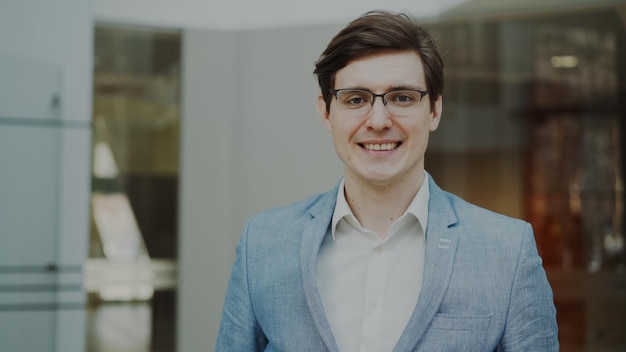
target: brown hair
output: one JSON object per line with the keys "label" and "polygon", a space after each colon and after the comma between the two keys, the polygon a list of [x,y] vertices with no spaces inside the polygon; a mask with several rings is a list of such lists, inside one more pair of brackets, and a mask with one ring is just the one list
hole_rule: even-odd
{"label": "brown hair", "polygon": [[431,107],[442,93],[443,89],[443,62],[437,49],[435,41],[428,32],[414,22],[412,18],[403,13],[393,13],[385,11],[370,11],[350,23],[332,39],[316,63],[314,72],[317,76],[322,95],[326,104],[326,110],[330,109],[331,96],[330,91],[334,86],[336,72],[348,65],[353,60],[375,53],[392,50],[415,50],[419,55],[423,64],[427,88],[429,92]]}

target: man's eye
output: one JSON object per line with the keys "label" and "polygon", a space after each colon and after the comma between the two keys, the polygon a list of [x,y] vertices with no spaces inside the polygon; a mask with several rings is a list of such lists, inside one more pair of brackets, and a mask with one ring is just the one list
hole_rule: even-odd
{"label": "man's eye", "polygon": [[356,106],[356,107],[364,105],[368,103],[369,99],[366,95],[362,94],[350,94],[345,96],[342,100],[344,104],[351,106]]}
{"label": "man's eye", "polygon": [[398,92],[395,94],[391,94],[387,97],[388,101],[392,102],[393,103],[405,105],[409,105],[418,102],[419,100],[415,94],[411,94],[410,92]]}
{"label": "man's eye", "polygon": [[401,102],[405,103],[410,102],[414,100],[414,97],[410,95],[406,94],[399,94],[397,95],[393,95],[390,100],[397,102]]}
{"label": "man's eye", "polygon": [[363,98],[359,97],[355,97],[348,100],[348,104],[355,105],[359,105],[365,103],[365,100]]}

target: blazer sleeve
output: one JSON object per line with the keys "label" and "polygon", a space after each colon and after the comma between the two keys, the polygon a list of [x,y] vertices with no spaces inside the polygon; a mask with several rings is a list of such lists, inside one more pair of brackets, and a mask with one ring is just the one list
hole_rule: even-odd
{"label": "blazer sleeve", "polygon": [[538,254],[531,224],[526,223],[515,273],[511,290],[511,296],[505,329],[497,351],[559,351],[558,330],[556,319],[556,309],[554,304],[552,291],[543,268],[541,259]]}
{"label": "blazer sleeve", "polygon": [[249,224],[248,224],[237,246],[235,262],[230,276],[217,339],[216,348],[216,352],[234,351],[245,352],[262,351],[267,343],[266,339],[256,319],[251,302],[249,293],[247,263],[247,243]]}

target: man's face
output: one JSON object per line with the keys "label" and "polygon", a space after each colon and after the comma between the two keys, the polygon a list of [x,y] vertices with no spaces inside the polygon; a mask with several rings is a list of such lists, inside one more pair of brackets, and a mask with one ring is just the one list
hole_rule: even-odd
{"label": "man's face", "polygon": [[[360,182],[370,185],[388,187],[407,182],[419,182],[424,166],[424,154],[426,150],[430,132],[436,130],[440,120],[442,100],[440,96],[431,110],[429,95],[425,95],[411,115],[397,116],[389,113],[382,100],[376,97],[370,111],[358,117],[342,108],[335,97],[331,97],[330,111],[326,111],[326,106],[322,97],[318,97],[318,109],[327,128],[332,134],[336,152],[345,165],[346,182]],[[334,89],[362,89],[378,94],[400,89],[427,90],[421,57],[414,51],[390,51],[371,55],[354,60],[336,73]]]}

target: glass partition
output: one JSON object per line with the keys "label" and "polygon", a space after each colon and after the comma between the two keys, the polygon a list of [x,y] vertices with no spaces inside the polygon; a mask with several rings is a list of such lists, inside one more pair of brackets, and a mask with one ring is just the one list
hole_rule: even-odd
{"label": "glass partition", "polygon": [[59,109],[61,68],[56,65],[0,52],[0,102],[0,332],[0,351],[54,351],[57,331],[57,316],[59,310],[82,309],[80,302],[59,302],[59,291],[81,293],[81,283],[68,281],[65,276],[80,273],[81,267],[60,266],[58,258],[59,235],[58,231],[60,140],[63,123],[60,119]]}
{"label": "glass partition", "polygon": [[[179,31],[99,23],[95,29],[95,51],[93,130],[92,219],[90,258],[86,266],[86,288],[90,296],[88,350],[92,352],[114,350],[137,351],[173,351],[175,347],[175,317],[178,196],[180,35]],[[133,331],[119,336],[118,331]]]}
{"label": "glass partition", "polygon": [[626,23],[618,8],[608,7],[584,11],[498,17],[463,19],[432,24],[444,56],[446,71],[443,124],[433,135],[425,166],[444,187],[475,203],[531,222],[547,273],[554,290],[562,351],[621,351],[626,349],[626,251],[624,247],[624,166],[626,103]]}

